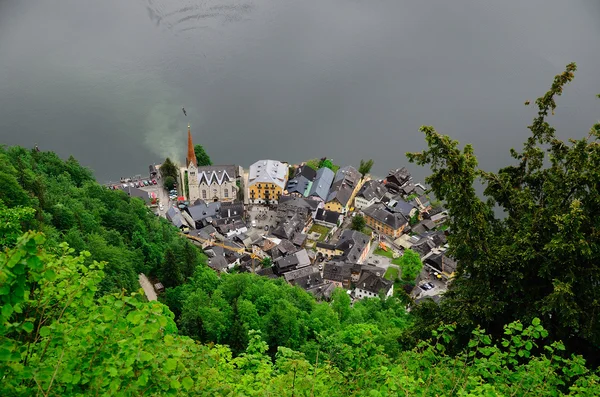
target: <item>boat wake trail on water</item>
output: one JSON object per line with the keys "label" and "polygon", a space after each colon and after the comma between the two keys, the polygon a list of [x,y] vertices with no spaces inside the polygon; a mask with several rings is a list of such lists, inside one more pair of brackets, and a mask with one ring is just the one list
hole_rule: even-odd
{"label": "boat wake trail on water", "polygon": [[147,12],[150,19],[157,27],[164,27],[175,34],[213,27],[217,25],[244,20],[251,13],[255,6],[252,2],[240,0],[187,0],[182,1],[164,0],[144,0]]}

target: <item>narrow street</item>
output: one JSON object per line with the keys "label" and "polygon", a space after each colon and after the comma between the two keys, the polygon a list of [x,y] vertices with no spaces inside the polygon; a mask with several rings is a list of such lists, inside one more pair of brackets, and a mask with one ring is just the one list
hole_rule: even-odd
{"label": "narrow street", "polygon": [[139,282],[142,288],[143,288],[148,301],[155,301],[157,300],[157,296],[155,291],[153,287],[147,277],[142,273],[140,274],[139,275]]}

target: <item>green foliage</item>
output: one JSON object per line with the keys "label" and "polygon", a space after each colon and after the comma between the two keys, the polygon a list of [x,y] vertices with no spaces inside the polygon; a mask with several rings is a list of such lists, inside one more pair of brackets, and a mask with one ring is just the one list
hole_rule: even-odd
{"label": "green foliage", "polygon": [[67,241],[76,252],[89,251],[96,260],[108,262],[104,270],[104,277],[98,286],[100,294],[119,291],[123,288],[130,292],[139,289],[137,274],[141,272],[156,277],[164,266],[164,258],[168,248],[174,253],[182,273],[181,282],[192,275],[196,266],[206,262],[206,258],[196,247],[179,237],[178,230],[165,221],[153,215],[139,199],[129,197],[121,191],[112,191],[97,184],[88,170],[80,166],[74,158],[63,161],[51,152],[28,151],[19,147],[0,148],[0,174],[11,176],[17,185],[14,192],[5,189],[0,192],[7,200],[0,204],[0,246],[10,247],[25,230],[40,230],[46,234],[45,246],[58,250],[60,242]]}
{"label": "green foliage", "polygon": [[198,144],[194,145],[194,150],[197,161],[197,165],[200,166],[208,166],[213,164],[209,156],[206,152],[202,145]]}
{"label": "green foliage", "polygon": [[[432,127],[422,127],[429,148],[423,152],[408,154],[410,161],[431,167],[432,175],[426,179],[436,197],[445,202],[451,216],[448,222],[451,232],[448,238],[450,253],[458,262],[457,276],[438,309],[426,306],[416,311],[422,321],[420,329],[430,329],[440,322],[457,322],[460,338],[464,342],[475,325],[486,324],[496,336],[505,322],[520,319],[528,321],[535,317],[540,318],[553,340],[564,340],[571,351],[581,352],[597,359],[600,355],[600,326],[594,314],[600,311],[600,260],[600,235],[596,232],[600,226],[600,124],[595,124],[584,138],[565,142],[555,137],[555,130],[546,119],[556,110],[555,98],[562,94],[564,86],[573,79],[576,66],[570,63],[564,72],[556,76],[550,90],[535,101],[539,112],[529,127],[531,133],[521,151],[511,150],[514,162],[496,173],[480,170],[472,146],[467,144],[461,151],[457,142],[436,132]],[[485,185],[484,200],[477,195],[474,185],[476,181]]]}
{"label": "green foliage", "polygon": [[409,220],[409,225],[414,226],[412,225],[416,225],[419,221],[419,213],[417,212],[411,216]]}
{"label": "green foliage", "polygon": [[398,277],[399,273],[399,269],[397,267],[391,266],[386,270],[384,277],[388,280],[395,281]]}
{"label": "green foliage", "polygon": [[365,228],[366,224],[366,222],[363,216],[361,215],[356,215],[352,218],[351,229],[357,231],[361,231]]}
{"label": "green foliage", "polygon": [[403,254],[399,261],[400,266],[401,270],[402,279],[406,281],[414,281],[419,274],[423,266],[420,258],[419,254],[415,252],[410,249],[406,249]]}
{"label": "green foliage", "polygon": [[374,163],[375,162],[371,159],[367,160],[362,160],[361,158],[359,168],[358,170],[362,177],[363,179],[365,175],[369,173]]}
{"label": "green foliage", "polygon": [[169,191],[175,188],[176,181],[172,176],[168,176],[163,179],[163,184],[165,189]]}
{"label": "green foliage", "polygon": [[268,268],[272,266],[272,260],[271,258],[267,256],[261,260],[261,266],[264,268]]}
{"label": "green foliage", "polygon": [[393,259],[393,253],[391,249],[389,247],[387,251],[379,247],[377,247],[373,253],[375,254],[373,255],[383,256],[388,258]]}
{"label": "green foliage", "polygon": [[326,168],[333,169],[333,165],[332,161],[326,158],[324,158],[320,160],[318,168]]}
{"label": "green foliage", "polygon": [[[190,304],[211,300],[210,308],[200,303],[196,308],[203,312],[195,320],[209,325],[212,338],[221,339],[228,327],[245,331],[246,347],[234,358],[231,349],[220,344],[202,345],[177,333],[172,314],[162,303],[145,301],[139,293],[127,294],[123,292],[98,297],[96,292],[106,264],[94,262],[88,266],[89,252],[73,257],[73,250],[62,244],[57,255],[43,250],[44,236],[31,232],[18,240],[15,248],[0,254],[0,378],[0,394],[7,395],[79,396],[84,395],[116,395],[297,396],[387,396],[474,395],[599,396],[598,375],[585,367],[585,362],[579,355],[566,358],[562,342],[545,343],[547,332],[536,317],[528,327],[517,321],[504,327],[503,337],[497,344],[480,328],[473,330],[466,350],[455,356],[447,354],[455,326],[441,326],[434,330],[432,339],[420,342],[413,350],[406,350],[399,330],[407,326],[405,310],[393,300],[369,299],[358,302],[350,309],[348,301],[339,306],[346,313],[348,326],[341,328],[335,308],[325,303],[315,304],[307,323],[309,332],[319,335],[319,342],[302,345],[305,354],[282,346],[275,350],[264,340],[291,340],[294,345],[303,332],[301,306],[288,299],[266,310],[278,331],[267,337],[254,327],[260,327],[260,309],[241,297],[240,281],[256,293],[267,284],[253,288],[255,275],[247,279],[212,280],[200,267],[192,282],[209,291],[218,282],[229,286],[207,295],[200,287]],[[238,303],[233,311],[225,303],[231,299]],[[345,291],[338,290],[333,295],[345,296]]]}
{"label": "green foliage", "polygon": [[177,167],[172,161],[171,159],[167,157],[163,163],[160,166],[159,170],[161,175],[164,180],[168,177],[172,177],[176,181],[179,173]]}

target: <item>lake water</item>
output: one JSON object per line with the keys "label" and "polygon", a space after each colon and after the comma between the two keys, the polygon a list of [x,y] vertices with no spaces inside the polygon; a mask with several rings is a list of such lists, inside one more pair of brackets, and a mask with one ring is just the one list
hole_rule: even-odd
{"label": "lake water", "polygon": [[[0,143],[52,150],[65,157],[72,154],[93,170],[100,182],[147,171],[147,164],[169,157],[184,160],[187,124],[191,123],[195,142],[203,144],[215,163],[237,163],[246,167],[257,159],[271,158],[296,162],[309,158],[329,156],[338,164],[358,164],[361,158],[375,158],[374,173],[384,175],[388,169],[408,165],[404,153],[424,149],[424,140],[417,127],[426,123],[464,143],[473,143],[483,168],[494,169],[509,161],[508,150],[524,141],[535,110],[522,104],[543,94],[568,62],[577,61],[579,68],[575,82],[566,90],[554,121],[563,137],[582,137],[599,117],[600,69],[600,3],[596,0],[506,0],[491,2],[476,0],[220,0],[95,0],[0,0]],[[412,166],[415,177],[422,179],[428,171]]]}

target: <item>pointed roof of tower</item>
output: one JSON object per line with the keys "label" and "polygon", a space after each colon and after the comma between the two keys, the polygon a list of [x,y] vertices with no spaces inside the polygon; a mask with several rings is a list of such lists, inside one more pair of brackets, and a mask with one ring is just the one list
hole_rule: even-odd
{"label": "pointed roof of tower", "polygon": [[190,125],[188,123],[188,144],[186,162],[186,166],[189,166],[190,162],[193,162],[194,165],[197,166],[197,161],[192,140],[191,131]]}

